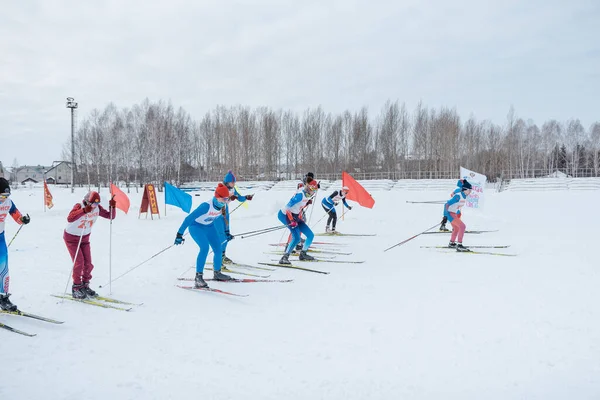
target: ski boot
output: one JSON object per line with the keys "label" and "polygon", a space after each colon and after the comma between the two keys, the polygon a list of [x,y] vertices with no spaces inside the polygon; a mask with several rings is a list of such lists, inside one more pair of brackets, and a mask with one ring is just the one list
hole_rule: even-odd
{"label": "ski boot", "polygon": [[89,287],[89,282],[83,282],[83,288],[82,290],[86,293],[87,297],[93,298],[98,297],[98,294],[93,290]]}
{"label": "ski boot", "polygon": [[299,258],[300,261],[313,261],[316,259],[310,255],[308,255],[306,250],[302,250],[300,253]]}
{"label": "ski boot", "polygon": [[442,224],[439,229],[439,231],[443,232],[447,232],[451,231],[444,225],[446,224]]}
{"label": "ski boot", "polygon": [[224,274],[220,271],[215,270],[213,276],[214,280],[219,281],[230,281],[234,279],[231,276]]}
{"label": "ski boot", "polygon": [[282,257],[279,262],[279,264],[286,265],[291,265],[291,262],[289,260],[289,253],[285,253]]}
{"label": "ski boot", "polygon": [[232,264],[233,262],[232,260],[225,255],[225,253],[223,253],[222,256],[222,263],[225,264]]}
{"label": "ski boot", "polygon": [[458,252],[470,252],[471,250],[464,246],[463,245],[462,243],[458,243],[456,246],[457,253]]}
{"label": "ski boot", "polygon": [[74,299],[85,299],[87,298],[87,294],[85,290],[85,288],[83,284],[73,284],[72,289],[72,295]]}
{"label": "ski boot", "polygon": [[331,233],[331,230],[329,226],[326,226],[326,228],[325,232],[327,233]]}
{"label": "ski boot", "polygon": [[195,276],[195,288],[207,288],[208,286],[208,284],[204,281],[203,277],[203,273],[199,273],[197,272]]}
{"label": "ski boot", "polygon": [[454,242],[450,241],[448,245],[449,248],[456,248],[457,246],[456,242]]}
{"label": "ski boot", "polygon": [[4,311],[13,312],[17,311],[17,306],[12,303],[9,299],[10,294],[1,294],[0,297],[0,308]]}

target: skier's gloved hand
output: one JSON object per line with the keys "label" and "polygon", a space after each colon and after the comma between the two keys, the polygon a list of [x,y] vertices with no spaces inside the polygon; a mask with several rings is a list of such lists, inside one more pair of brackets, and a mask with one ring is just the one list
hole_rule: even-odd
{"label": "skier's gloved hand", "polygon": [[247,198],[245,199],[251,201],[253,198],[253,194],[248,195],[244,196]]}
{"label": "skier's gloved hand", "polygon": [[88,213],[92,211],[93,208],[91,204],[86,205],[83,209],[84,213]]}
{"label": "skier's gloved hand", "polygon": [[229,233],[231,232],[226,232],[226,237],[227,241],[230,241],[234,239],[235,238],[234,236]]}
{"label": "skier's gloved hand", "polygon": [[292,229],[297,228],[298,224],[299,223],[295,220],[291,220],[293,221],[290,221],[289,225],[290,229],[291,227]]}
{"label": "skier's gloved hand", "polygon": [[348,209],[351,210],[352,210],[352,206],[348,206]]}
{"label": "skier's gloved hand", "polygon": [[177,245],[183,244],[185,240],[183,237],[183,235],[179,233],[177,233],[176,238],[174,244]]}
{"label": "skier's gloved hand", "polygon": [[21,219],[20,219],[22,223],[26,225],[27,224],[30,222],[30,218],[28,214],[25,214],[27,215],[21,217]]}
{"label": "skier's gloved hand", "polygon": [[235,195],[232,195],[228,198],[230,198],[230,201],[234,201],[238,199],[239,198]]}
{"label": "skier's gloved hand", "polygon": [[311,198],[307,203],[307,205],[309,205],[313,203],[313,201]]}
{"label": "skier's gloved hand", "polygon": [[111,208],[115,208],[116,206],[116,201],[114,199],[110,199],[112,200],[109,200],[109,205]]}

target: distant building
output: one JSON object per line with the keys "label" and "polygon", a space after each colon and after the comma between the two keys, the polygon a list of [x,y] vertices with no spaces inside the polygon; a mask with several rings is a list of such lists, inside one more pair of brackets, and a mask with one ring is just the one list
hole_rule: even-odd
{"label": "distant building", "polygon": [[45,170],[50,168],[39,165],[37,166],[22,166],[12,171],[11,181],[16,182],[14,183],[22,184],[30,182],[35,183],[42,182],[43,180]]}
{"label": "distant building", "polygon": [[64,161],[54,161],[52,166],[46,172],[46,182],[54,184],[67,184],[71,183],[71,171],[72,167],[70,162]]}

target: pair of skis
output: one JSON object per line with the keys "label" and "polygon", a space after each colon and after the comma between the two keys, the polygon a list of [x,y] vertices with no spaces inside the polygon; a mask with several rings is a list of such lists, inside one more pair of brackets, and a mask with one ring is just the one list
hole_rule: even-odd
{"label": "pair of skis", "polygon": [[[26,312],[20,310],[14,311],[8,311],[0,310],[0,314],[4,314],[25,317],[42,321],[55,324],[63,324],[65,321],[60,321],[50,318],[44,317],[34,314]],[[0,323],[0,328],[14,333],[29,337],[33,337],[37,335],[35,334],[26,332],[12,327],[3,323]]]}
{"label": "pair of skis", "polygon": [[52,296],[57,298],[64,299],[89,305],[107,309],[111,309],[123,311],[127,312],[133,309],[133,306],[140,306],[144,303],[132,303],[112,298],[101,296],[94,297],[83,299],[77,299],[69,295],[63,294],[53,294]]}
{"label": "pair of skis", "polygon": [[443,250],[451,250],[457,253],[466,254],[481,254],[499,256],[516,256],[516,254],[511,254],[495,252],[475,250],[470,250],[474,248],[477,249],[501,249],[510,247],[510,245],[491,245],[487,246],[483,245],[475,245],[473,246],[465,246],[467,251],[456,251],[456,247],[440,246],[421,246],[421,248],[431,248]]}
{"label": "pair of skis", "polygon": [[[219,282],[228,283],[285,283],[292,282],[294,279],[283,279],[279,280],[263,279],[248,279],[234,279],[227,281],[221,281]],[[229,295],[239,297],[247,297],[247,294],[239,294],[226,291],[219,289],[209,287],[201,288],[196,288],[195,286],[191,286],[177,285],[177,287],[181,288],[186,290],[207,291],[220,294]],[[179,281],[194,281],[194,278],[178,278]],[[205,279],[205,281],[215,281],[214,279]]]}

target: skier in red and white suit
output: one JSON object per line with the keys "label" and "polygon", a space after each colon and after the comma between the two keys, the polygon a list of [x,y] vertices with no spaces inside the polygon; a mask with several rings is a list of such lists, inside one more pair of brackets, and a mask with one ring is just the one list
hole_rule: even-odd
{"label": "skier in red and white suit", "polygon": [[91,191],[85,195],[82,203],[79,203],[74,206],[67,218],[68,223],[63,236],[66,245],[72,259],[74,261],[72,294],[74,298],[81,299],[98,296],[96,292],[92,290],[89,286],[92,277],[91,272],[94,268],[92,261],[90,243],[90,236],[92,228],[99,216],[108,219],[114,219],[116,214],[115,207],[116,203],[112,198],[109,202],[111,212],[107,210],[100,205],[100,194],[94,191]]}

